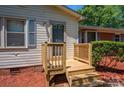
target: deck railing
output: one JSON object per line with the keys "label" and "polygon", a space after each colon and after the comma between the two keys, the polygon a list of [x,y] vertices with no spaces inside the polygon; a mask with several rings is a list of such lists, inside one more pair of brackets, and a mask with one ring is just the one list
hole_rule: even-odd
{"label": "deck railing", "polygon": [[48,74],[50,70],[51,71],[52,71],[53,74],[58,74],[64,72],[65,72],[66,66],[66,44],[64,43],[44,43],[42,46],[42,60],[44,69],[46,74]]}
{"label": "deck railing", "polygon": [[90,65],[91,65],[92,59],[91,61],[92,57],[92,52],[91,54],[92,50],[92,47],[90,43],[81,43],[79,44],[74,44],[74,59],[76,59],[84,62]]}

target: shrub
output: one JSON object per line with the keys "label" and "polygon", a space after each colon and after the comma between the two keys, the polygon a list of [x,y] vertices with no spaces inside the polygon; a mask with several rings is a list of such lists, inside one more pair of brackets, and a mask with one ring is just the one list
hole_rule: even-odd
{"label": "shrub", "polygon": [[124,62],[124,42],[120,42],[108,41],[96,41],[92,42],[92,57],[93,65],[96,66],[97,66],[102,59],[103,57],[108,56],[115,56],[116,60],[122,62]]}

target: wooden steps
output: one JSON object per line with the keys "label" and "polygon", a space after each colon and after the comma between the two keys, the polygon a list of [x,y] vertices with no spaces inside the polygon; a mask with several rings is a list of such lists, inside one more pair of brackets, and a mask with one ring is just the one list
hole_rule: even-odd
{"label": "wooden steps", "polygon": [[67,60],[67,65],[66,63],[67,67],[66,65],[66,71],[69,76],[74,75],[82,74],[92,72],[96,71],[95,70],[95,68],[94,67],[87,64],[79,61],[77,60]]}
{"label": "wooden steps", "polygon": [[99,75],[95,70],[95,68],[94,67],[87,64],[79,61],[77,60],[68,60],[67,63],[66,76],[70,87],[71,86],[87,86],[91,84],[92,84],[92,82],[98,79]]}
{"label": "wooden steps", "polygon": [[91,83],[99,77],[99,74],[96,72],[91,72],[89,73],[82,74],[70,76],[69,79],[70,80],[69,83],[70,86],[89,86],[93,84]]}

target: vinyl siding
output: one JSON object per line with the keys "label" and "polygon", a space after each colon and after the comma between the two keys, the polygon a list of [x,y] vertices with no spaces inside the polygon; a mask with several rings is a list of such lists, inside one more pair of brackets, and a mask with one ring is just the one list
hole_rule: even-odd
{"label": "vinyl siding", "polygon": [[[5,52],[0,51],[0,68],[4,68],[19,67],[25,66],[40,65],[42,64],[41,59],[42,58],[41,55],[42,50],[41,49],[41,44],[45,43],[44,42],[49,40],[47,29],[50,30],[50,27],[46,29],[46,27],[42,24],[45,22],[49,22],[50,20],[66,22],[66,41],[65,39],[67,46],[67,58],[73,58],[73,42],[74,44],[77,40],[78,36],[78,21],[74,18],[67,14],[66,14],[62,11],[58,9],[53,6],[0,6],[0,16],[15,16],[20,17],[33,18],[37,19],[36,20],[35,24],[36,22],[37,38],[37,44],[35,49],[30,49],[23,51],[3,51]],[[18,56],[15,55],[18,54]]]}

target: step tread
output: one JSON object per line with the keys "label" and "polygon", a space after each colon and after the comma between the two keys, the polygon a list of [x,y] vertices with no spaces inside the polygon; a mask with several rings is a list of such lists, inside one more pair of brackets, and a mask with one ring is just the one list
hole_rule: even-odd
{"label": "step tread", "polygon": [[80,79],[91,77],[96,77],[101,75],[96,72],[90,72],[88,73],[76,75],[69,76],[71,77],[69,78],[73,80]]}
{"label": "step tread", "polygon": [[89,70],[94,70],[96,68],[88,66],[85,67],[79,66],[75,67],[72,67],[66,70],[69,72],[77,71],[84,70],[84,71]]}
{"label": "step tread", "polygon": [[94,69],[96,68],[92,66],[82,62],[75,60],[68,60],[67,63],[66,70],[69,72],[83,70],[87,70]]}

